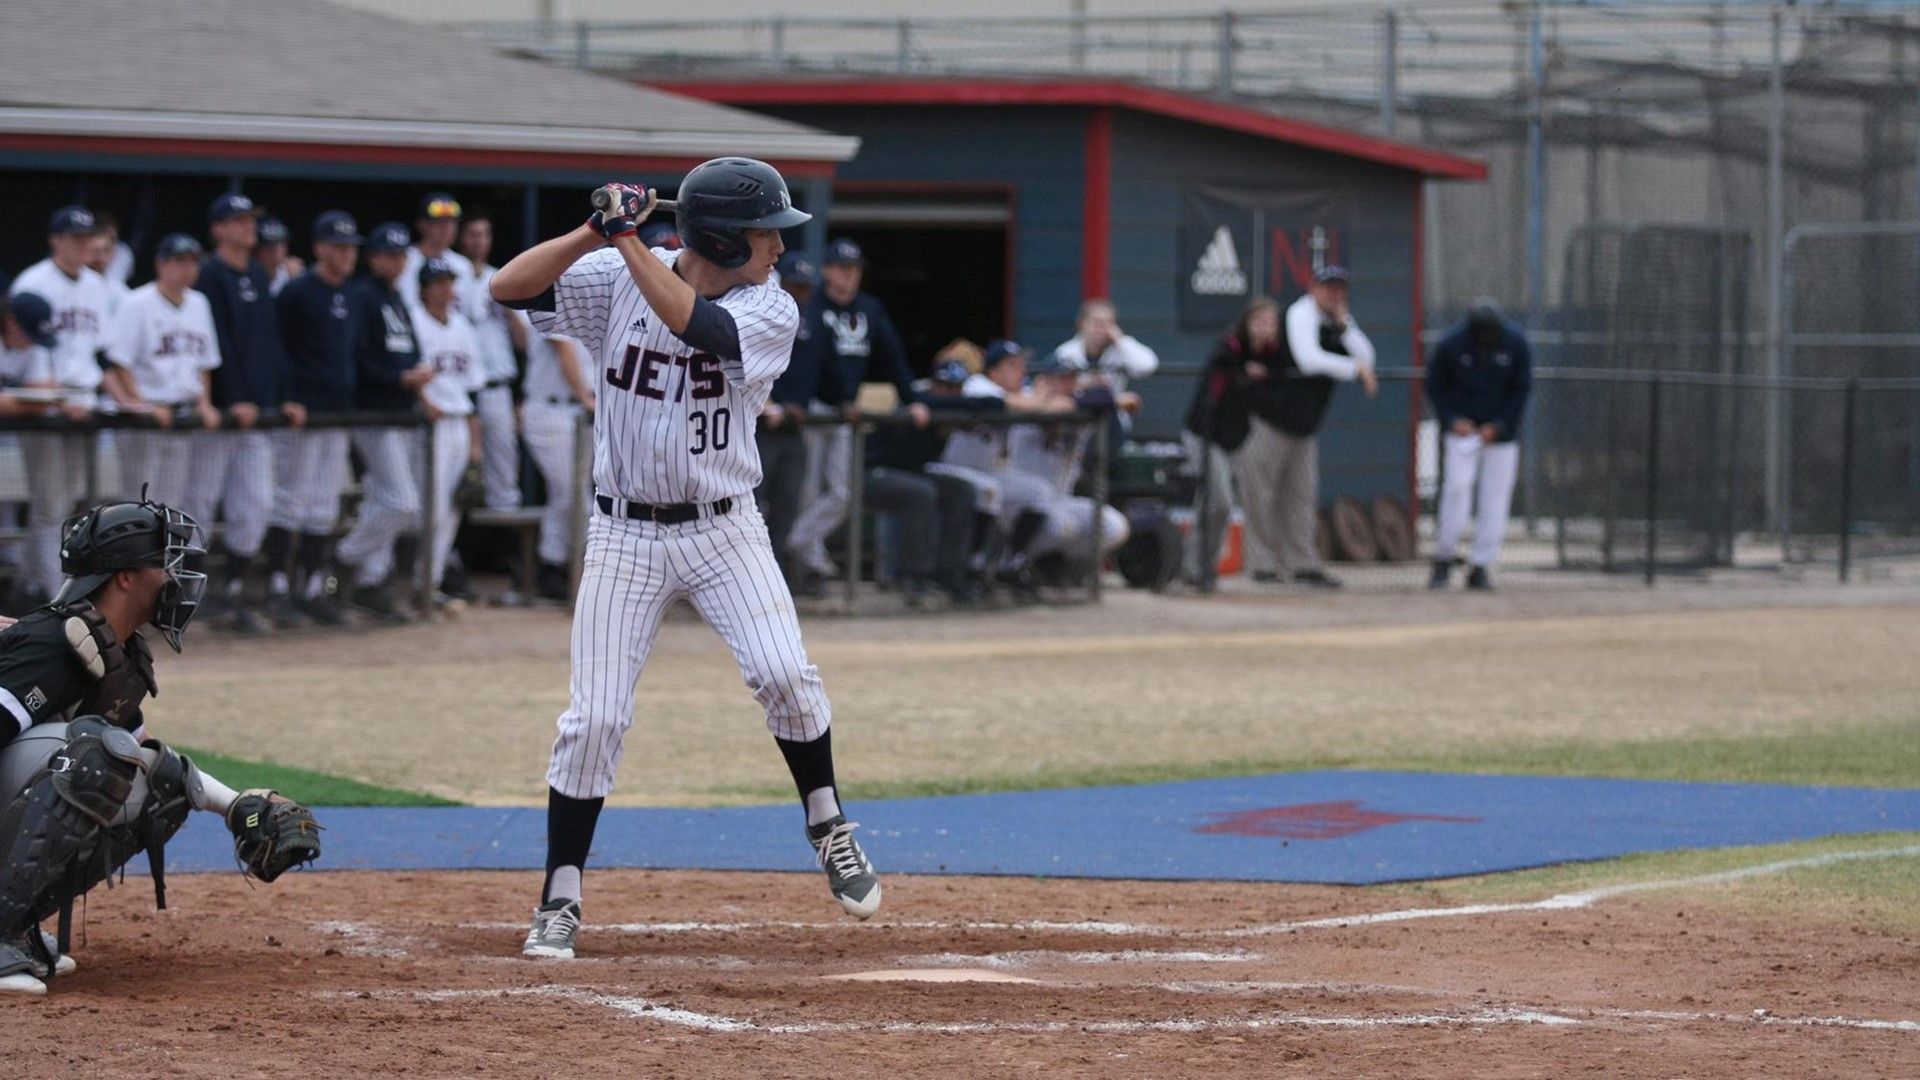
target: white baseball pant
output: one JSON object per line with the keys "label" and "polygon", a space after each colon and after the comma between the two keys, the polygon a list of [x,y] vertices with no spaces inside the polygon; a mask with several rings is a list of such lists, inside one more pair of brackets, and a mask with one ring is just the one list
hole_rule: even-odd
{"label": "white baseball pant", "polygon": [[1517,442],[1483,443],[1479,435],[1446,434],[1444,441],[1444,474],[1436,537],[1435,560],[1451,560],[1465,532],[1478,494],[1478,510],[1469,562],[1476,567],[1490,568],[1497,562],[1506,530],[1517,467],[1519,448]]}
{"label": "white baseball pant", "polygon": [[845,519],[850,501],[851,426],[838,425],[830,428],[809,428],[805,433],[809,454],[807,504],[796,520],[787,539],[787,548],[806,566],[819,572],[827,572],[833,565],[827,555],[825,541]]}
{"label": "white baseball pant", "polygon": [[358,521],[336,548],[338,558],[354,567],[355,584],[368,587],[382,582],[393,567],[393,543],[400,535],[421,530],[420,462],[426,450],[420,430],[382,427],[353,430],[351,438],[365,465]]}
{"label": "white baseball pant", "polygon": [[996,517],[1000,516],[1003,497],[1001,484],[997,475],[984,470],[941,462],[932,462],[925,466],[925,472],[935,475],[945,475],[957,477],[966,481],[973,486],[975,493],[975,512]]}
{"label": "white baseball pant", "polygon": [[143,430],[129,429],[116,432],[123,487],[129,495],[137,494],[144,483],[149,497],[153,501],[184,510],[191,502],[191,474],[197,437],[205,431],[185,430]]}
{"label": "white baseball pant", "polygon": [[202,432],[196,436],[189,482],[189,510],[204,527],[213,520],[216,505],[221,510],[223,523],[219,535],[226,549],[240,558],[251,558],[258,553],[272,507],[274,478],[273,443],[269,433],[261,431]]}
{"label": "white baseball pant", "polygon": [[86,493],[88,441],[90,433],[21,433],[19,441],[27,476],[28,504],[25,569],[29,580],[50,599],[64,582],[59,555],[61,523],[73,513],[76,502]]}
{"label": "white baseball pant", "polygon": [[275,433],[275,460],[276,486],[269,524],[295,534],[330,535],[339,516],[340,498],[349,478],[348,431],[337,428],[310,431],[284,430]]}
{"label": "white baseball pant", "polygon": [[[1096,504],[1091,498],[1068,496],[1056,499],[1044,507],[1046,522],[1034,542],[1031,553],[1036,556],[1055,552],[1074,557],[1084,556],[1089,553]],[[1101,555],[1105,556],[1126,542],[1130,532],[1130,526],[1124,514],[1113,506],[1097,506],[1101,517]]]}
{"label": "white baseball pant", "polygon": [[470,460],[472,432],[469,415],[443,416],[434,422],[429,435],[433,440],[433,468],[432,487],[434,532],[429,563],[429,582],[437,589],[460,527],[460,517],[454,507],[454,496]]}
{"label": "white baseball pant", "polygon": [[584,493],[584,484],[575,478],[575,438],[584,409],[576,404],[559,404],[529,400],[524,407],[524,436],[531,456],[542,475],[546,491],[546,502],[541,519],[537,553],[540,561],[551,564],[567,564],[572,552],[577,500]]}
{"label": "white baseball pant", "polygon": [[767,726],[777,738],[808,742],[827,732],[832,714],[818,670],[806,656],[791,595],[775,560],[768,532],[749,494],[733,498],[731,512],[673,526],[593,515],[589,524],[582,579],[573,621],[570,707],[560,715],[547,780],[552,789],[575,799],[603,798],[611,791],[627,731],[633,724],[635,688],[666,610],[686,598],[730,646],[746,684],[765,712]]}
{"label": "white baseball pant", "polygon": [[472,394],[481,429],[482,451],[482,470],[485,505],[492,509],[512,509],[521,506],[519,445],[516,431],[512,388],[504,384],[484,388]]}

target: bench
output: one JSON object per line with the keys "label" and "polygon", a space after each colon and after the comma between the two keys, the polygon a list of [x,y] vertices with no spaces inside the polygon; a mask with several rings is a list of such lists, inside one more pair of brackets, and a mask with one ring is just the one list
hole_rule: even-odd
{"label": "bench", "polygon": [[515,591],[495,601],[508,606],[523,606],[531,603],[538,594],[538,577],[537,544],[544,508],[533,507],[502,508],[477,507],[466,512],[464,524],[477,528],[499,528],[516,532],[520,557]]}

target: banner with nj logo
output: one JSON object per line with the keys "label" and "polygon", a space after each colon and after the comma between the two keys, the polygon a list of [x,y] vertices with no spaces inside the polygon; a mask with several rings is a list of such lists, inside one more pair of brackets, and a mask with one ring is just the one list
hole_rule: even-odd
{"label": "banner with nj logo", "polygon": [[1270,294],[1285,302],[1301,294],[1317,266],[1339,262],[1351,204],[1345,192],[1329,187],[1234,188],[1198,184],[1183,191],[1177,270],[1181,329],[1217,332],[1234,321],[1252,296]]}

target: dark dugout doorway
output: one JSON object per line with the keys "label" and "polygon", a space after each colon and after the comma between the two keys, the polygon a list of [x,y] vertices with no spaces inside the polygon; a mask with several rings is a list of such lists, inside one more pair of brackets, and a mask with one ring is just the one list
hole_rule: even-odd
{"label": "dark dugout doorway", "polygon": [[885,302],[903,338],[915,375],[926,375],[932,355],[954,337],[965,337],[980,345],[1005,334],[1011,321],[1011,282],[1008,260],[1011,215],[1007,192],[1001,189],[956,191],[837,185],[828,236],[851,238],[861,245],[869,264],[863,288]]}

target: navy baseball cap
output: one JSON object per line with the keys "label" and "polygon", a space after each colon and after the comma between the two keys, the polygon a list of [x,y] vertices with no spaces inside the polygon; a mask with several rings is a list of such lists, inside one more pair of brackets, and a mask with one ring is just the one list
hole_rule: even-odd
{"label": "navy baseball cap", "polygon": [[1316,284],[1334,283],[1345,284],[1349,283],[1349,275],[1346,269],[1340,266],[1330,264],[1320,268],[1314,272],[1313,279]]}
{"label": "navy baseball cap", "polygon": [[429,192],[420,202],[417,217],[427,219],[459,219],[462,215],[462,205],[448,192]]}
{"label": "navy baseball cap", "polygon": [[811,287],[817,287],[819,283],[818,271],[812,259],[803,253],[791,252],[783,256],[776,268],[782,282]]}
{"label": "navy baseball cap", "polygon": [[156,260],[166,260],[186,256],[198,257],[204,253],[204,249],[197,239],[186,233],[175,232],[167,235],[160,240],[156,248]]}
{"label": "navy baseball cap", "polygon": [[365,244],[366,238],[359,233],[356,220],[350,213],[342,210],[333,210],[322,213],[314,221],[312,238],[314,243],[339,243],[357,245]]}
{"label": "navy baseball cap", "polygon": [[276,216],[269,215],[261,218],[258,223],[257,236],[258,245],[286,244],[289,239],[289,231],[283,221]]}
{"label": "navy baseball cap", "polygon": [[830,242],[825,255],[821,260],[823,265],[839,265],[852,264],[865,266],[866,262],[862,249],[855,241],[847,238],[839,238]]}
{"label": "navy baseball cap", "polygon": [[48,232],[52,235],[80,235],[98,233],[100,229],[93,213],[82,205],[69,205],[57,209],[49,219]]}
{"label": "navy baseball cap", "polygon": [[682,249],[683,243],[675,226],[664,222],[649,222],[640,229],[639,237],[643,244],[650,248],[662,248],[670,250]]}
{"label": "navy baseball cap", "polygon": [[936,382],[952,385],[964,383],[970,375],[966,363],[958,359],[950,359],[937,363],[932,370],[932,379]]}
{"label": "navy baseball cap", "polygon": [[369,252],[405,251],[411,243],[411,234],[406,226],[398,222],[384,222],[374,227],[366,239],[366,247]]}
{"label": "navy baseball cap", "polygon": [[239,216],[257,216],[257,210],[252,200],[243,194],[230,192],[216,197],[209,206],[208,219],[210,223],[217,223]]}
{"label": "navy baseball cap", "polygon": [[423,289],[433,282],[441,280],[456,280],[458,275],[452,264],[447,260],[436,257],[424,261],[418,272],[418,282]]}
{"label": "navy baseball cap", "polygon": [[989,343],[983,356],[983,370],[990,370],[1002,361],[1010,357],[1022,355],[1027,351],[1016,342],[1006,339],[995,339]]}
{"label": "navy baseball cap", "polygon": [[53,328],[54,311],[51,304],[39,295],[29,292],[21,292],[11,296],[7,302],[8,311],[34,343],[45,348],[52,348],[58,343]]}

